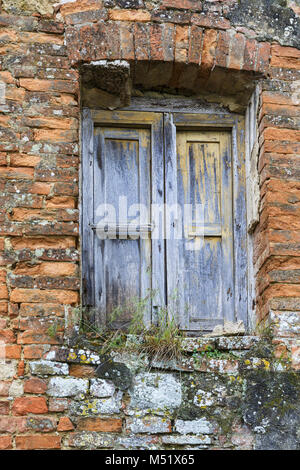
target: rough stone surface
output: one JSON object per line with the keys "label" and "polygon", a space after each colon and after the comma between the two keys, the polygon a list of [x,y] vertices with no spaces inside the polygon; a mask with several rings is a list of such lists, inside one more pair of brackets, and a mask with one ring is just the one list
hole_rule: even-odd
{"label": "rough stone surface", "polygon": [[211,443],[211,440],[209,436],[178,436],[175,435],[171,436],[163,436],[162,440],[164,444],[183,445],[206,445]]}
{"label": "rough stone surface", "polygon": [[86,393],[88,389],[88,381],[85,379],[74,378],[68,377],[56,377],[50,379],[48,384],[47,395],[55,397],[66,397],[79,396]]}
{"label": "rough stone surface", "polygon": [[210,423],[204,418],[200,419],[187,421],[183,420],[176,420],[175,423],[175,431],[179,433],[180,434],[211,434],[212,432],[212,427]]}
{"label": "rough stone surface", "polygon": [[69,371],[69,367],[67,364],[42,360],[40,361],[35,361],[30,363],[30,370],[33,375],[68,375]]}
{"label": "rough stone surface", "polygon": [[256,434],[255,441],[255,448],[258,449],[292,450],[299,449],[299,442],[300,404],[300,388],[299,375],[294,372],[283,372],[280,374],[268,373],[262,370],[260,374],[256,374],[252,372],[247,375],[246,396],[247,398],[243,404],[244,410],[244,419],[247,424],[250,425]]}
{"label": "rough stone surface", "polygon": [[43,15],[51,15],[53,12],[53,6],[52,6],[55,1],[47,0],[2,0],[2,8],[8,13],[25,15],[29,15],[33,12],[37,12]]}
{"label": "rough stone surface", "polygon": [[[180,381],[173,375],[164,375],[157,373],[142,373],[137,375],[134,379],[132,390],[130,390],[130,394],[131,398],[129,408],[129,412],[133,412],[133,410],[140,410],[143,412],[147,412],[147,410],[158,413],[163,413],[167,411],[171,412],[180,406],[182,395]],[[173,393],[169,393],[171,389]]]}
{"label": "rough stone surface", "polygon": [[5,380],[12,379],[16,373],[17,367],[17,362],[15,361],[9,361],[1,359],[0,362],[0,380]]}
{"label": "rough stone surface", "polygon": [[117,387],[124,391],[126,389],[131,385],[132,381],[132,375],[129,368],[124,364],[111,361],[107,361],[98,366],[96,370],[96,375],[100,378],[106,379],[112,381],[115,385]]}
{"label": "rough stone surface", "polygon": [[91,381],[90,390],[90,394],[95,397],[101,398],[104,397],[108,397],[113,395],[115,391],[115,386],[111,383],[105,380],[99,379],[92,379]]}
{"label": "rough stone surface", "polygon": [[137,433],[145,433],[154,434],[163,433],[167,433],[171,432],[171,422],[169,419],[152,416],[147,417],[143,418],[132,418],[127,420],[127,427],[130,432]]}
{"label": "rough stone surface", "polygon": [[280,42],[281,44],[295,47],[299,47],[300,31],[300,20],[292,9],[287,7],[285,0],[240,0],[228,14],[227,17],[234,25],[247,25],[247,27],[254,30],[261,40],[268,40],[274,39]]}
{"label": "rough stone surface", "polygon": [[115,396],[107,398],[98,399],[92,398],[87,399],[73,402],[71,406],[71,413],[76,415],[85,416],[92,416],[109,415],[119,413],[121,408],[121,403],[122,393],[118,392]]}
{"label": "rough stone surface", "polygon": [[82,432],[80,433],[75,433],[71,436],[70,440],[70,444],[72,447],[88,449],[93,450],[91,449],[106,448],[110,448],[114,447],[115,442],[114,437],[106,434],[100,434],[96,432]]}

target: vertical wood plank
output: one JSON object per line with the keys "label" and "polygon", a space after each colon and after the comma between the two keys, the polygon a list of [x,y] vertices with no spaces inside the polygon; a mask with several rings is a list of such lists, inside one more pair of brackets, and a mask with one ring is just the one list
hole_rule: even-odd
{"label": "vertical wood plank", "polygon": [[93,252],[94,235],[91,226],[93,222],[94,207],[93,194],[93,182],[94,160],[94,125],[91,117],[91,113],[89,109],[83,109],[82,130],[82,195],[83,193],[82,202],[81,224],[82,242],[81,250],[82,256],[82,299],[84,305],[93,307],[95,303],[94,294],[94,250]]}
{"label": "vertical wood plank", "polygon": [[222,312],[225,320],[235,321],[235,294],[234,271],[233,229],[233,222],[232,177],[232,157],[230,133],[220,132],[220,150],[221,172],[221,202],[222,206],[221,211],[222,235]]}
{"label": "vertical wood plank", "polygon": [[[164,138],[163,134],[164,130],[163,125],[163,114],[158,113],[151,127],[151,149],[152,165],[151,169],[152,191],[152,204],[163,207],[165,199],[164,174]],[[166,304],[166,292],[165,281],[166,277],[165,268],[165,251],[164,228],[164,217],[162,218],[163,225],[161,228],[160,237],[156,238],[152,238],[152,288],[155,294],[152,303],[152,323],[157,323],[157,309]]]}
{"label": "vertical wood plank", "polygon": [[248,247],[246,201],[245,161],[245,144],[244,121],[244,117],[237,117],[235,124],[232,130],[233,164],[233,193],[234,229],[234,245],[235,281],[235,296],[236,320],[243,320],[246,330],[248,327],[248,304],[247,253]]}
{"label": "vertical wood plank", "polygon": [[[140,222],[143,224],[151,224],[151,141],[149,129],[139,129],[139,203],[148,209],[147,218],[146,220],[142,214],[140,214]],[[147,236],[139,238],[140,254],[140,276],[141,290],[140,295],[142,299],[149,297],[144,314],[144,322],[147,327],[151,326],[152,310],[151,290],[152,288],[152,275],[151,264],[152,260],[151,245],[151,233]]]}
{"label": "vertical wood plank", "polygon": [[[150,129],[143,129],[113,128],[101,126],[96,129],[94,167],[94,226],[102,220],[113,222],[113,226],[119,223],[125,226],[135,223],[150,224],[150,202],[151,194],[150,181],[151,151]],[[111,320],[111,312],[117,307],[123,307],[122,314],[114,323],[115,327],[125,326],[130,320],[130,312],[125,312],[127,303],[131,303],[137,298],[145,298],[151,288],[151,277],[149,268],[151,263],[151,242],[150,237],[133,236],[126,232],[120,236],[115,232],[116,238],[106,238],[101,240],[95,235],[94,246],[95,272],[95,302],[99,311],[98,318],[99,325]],[[103,219],[104,213],[96,213],[97,208],[104,205],[113,208],[113,213],[107,218]],[[145,313],[145,322],[149,323],[151,319],[151,303],[150,298]],[[140,204],[148,210],[148,214],[142,214],[142,219],[138,218]],[[124,208],[120,208],[120,201]]]}
{"label": "vertical wood plank", "polygon": [[[106,315],[106,293],[105,264],[106,266],[105,257],[105,240],[100,240],[97,236],[96,230],[94,233],[94,263],[95,267],[94,276],[94,300],[97,311],[97,316],[95,322],[99,328],[103,327],[106,323],[107,320]],[[106,170],[105,165],[105,144],[104,135],[101,129],[95,129],[94,136],[94,164],[93,187],[92,189],[94,202],[93,225],[95,226],[98,221],[96,212],[99,204],[105,202],[105,174]]]}
{"label": "vertical wood plank", "polygon": [[165,221],[167,234],[166,241],[166,284],[168,311],[178,322],[180,326],[184,323],[182,318],[183,312],[179,302],[182,298],[182,294],[179,289],[179,267],[178,238],[183,234],[179,233],[180,229],[178,225],[181,221],[179,218],[178,205],[177,169],[176,134],[176,128],[173,123],[173,115],[170,113],[164,113],[164,141],[165,163],[165,184],[166,216]]}

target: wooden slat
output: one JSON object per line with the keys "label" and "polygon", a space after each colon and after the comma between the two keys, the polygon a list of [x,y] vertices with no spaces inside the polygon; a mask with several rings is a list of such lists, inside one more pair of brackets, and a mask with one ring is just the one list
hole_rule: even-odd
{"label": "wooden slat", "polygon": [[82,301],[84,305],[93,307],[95,303],[94,292],[94,254],[93,250],[94,236],[90,229],[90,225],[93,221],[94,205],[92,188],[93,184],[94,158],[94,138],[93,131],[94,127],[90,110],[83,110],[82,137],[82,180],[81,185],[82,195],[81,228],[82,238],[81,236],[82,268]]}
{"label": "wooden slat", "polygon": [[166,217],[166,230],[170,232],[166,238],[166,268],[167,274],[166,279],[168,311],[170,316],[175,316],[180,325],[184,322],[181,317],[184,313],[180,304],[181,298],[181,294],[179,290],[179,264],[178,241],[179,219],[180,215],[177,210],[178,199],[177,180],[177,167],[176,144],[176,129],[173,123],[173,115],[165,112],[164,117],[164,140],[165,162],[165,182],[166,194],[165,196],[167,208],[173,208],[169,212],[169,218]]}
{"label": "wooden slat", "polygon": [[174,124],[178,127],[183,127],[186,129],[190,127],[195,128],[207,127],[208,128],[220,127],[224,129],[225,128],[229,128],[234,127],[235,121],[231,115],[221,114],[201,113],[203,114],[192,113],[174,113],[173,116]]}
{"label": "wooden slat", "polygon": [[129,125],[140,126],[144,127],[147,126],[149,127],[156,123],[162,119],[162,113],[145,112],[123,111],[111,111],[91,110],[91,116],[94,121],[97,125],[101,124],[106,125],[114,125],[118,126],[123,125],[127,126]]}
{"label": "wooden slat", "polygon": [[213,224],[214,223],[207,223],[203,225],[192,225],[189,231],[188,232],[190,237],[196,236],[213,237],[221,237],[222,235],[222,225],[217,223]]}
{"label": "wooden slat", "polygon": [[226,320],[233,321],[235,320],[235,296],[234,273],[234,261],[233,238],[233,204],[232,200],[233,196],[232,191],[232,157],[230,133],[220,132],[219,136],[220,140],[221,181],[221,202],[222,206],[221,211],[222,233],[222,309],[223,315]]}
{"label": "wooden slat", "polygon": [[[246,200],[245,162],[245,128],[244,117],[237,117],[232,132],[233,175],[233,202],[234,222],[233,226],[234,234],[234,250],[235,288],[235,296],[236,320],[243,320],[245,327],[248,328],[248,304],[247,253],[248,249],[247,244],[248,240],[247,227]],[[248,261],[252,263],[252,258]]]}
{"label": "wooden slat", "polygon": [[[152,204],[159,206],[163,206],[165,200],[164,169],[164,139],[163,114],[156,114],[155,119],[152,124],[151,131],[151,150],[152,148],[151,159],[152,163],[151,170],[152,194]],[[152,237],[152,287],[154,294],[152,312],[152,323],[157,323],[157,309],[166,304],[166,290],[165,261],[164,218],[163,216],[160,238]],[[157,225],[156,220],[151,221]]]}
{"label": "wooden slat", "polygon": [[[94,194],[95,208],[94,227],[99,221],[97,214],[97,207],[101,204],[111,204],[115,209],[115,227],[119,224],[127,226],[130,218],[136,216],[136,212],[128,215],[128,211],[133,204],[142,204],[150,208],[150,131],[146,129],[122,129],[102,127],[96,130],[96,135],[99,143],[94,174]],[[151,278],[149,274],[149,267],[151,263],[151,244],[149,239],[142,237],[128,237],[128,234],[119,233],[115,239],[100,240],[95,237],[95,263],[97,267],[95,274],[95,301],[100,311],[99,321],[102,323],[108,320],[111,312],[117,306],[125,306],[127,302],[137,297],[144,298],[151,287]],[[125,197],[127,206],[121,214],[119,210],[119,197]],[[118,323],[128,322],[131,318],[124,312],[122,318],[118,319]],[[150,313],[150,300],[147,310],[147,321],[149,321]],[[110,214],[108,220],[112,220]]]}

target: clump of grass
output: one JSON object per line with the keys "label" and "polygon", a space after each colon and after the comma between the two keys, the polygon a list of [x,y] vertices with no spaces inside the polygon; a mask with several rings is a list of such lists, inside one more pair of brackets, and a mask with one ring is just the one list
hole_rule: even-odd
{"label": "clump of grass", "polygon": [[[125,348],[139,353],[148,355],[152,360],[161,361],[178,360],[182,357],[182,353],[180,339],[183,335],[176,321],[175,316],[167,306],[158,307],[156,313],[156,323],[148,326],[144,324],[145,313],[150,301],[154,298],[156,292],[150,291],[146,297],[141,299],[137,297],[130,298],[124,304],[117,307],[110,313],[109,320],[105,327],[97,327],[94,322],[96,313],[95,309],[81,309],[81,316],[80,332],[90,339],[94,344],[98,343],[100,350],[100,354],[107,354],[113,350]],[[132,341],[128,342],[129,337],[137,339]]]}
{"label": "clump of grass", "polygon": [[159,361],[180,360],[182,356],[182,352],[180,338],[184,335],[180,330],[176,321],[173,315],[170,315],[170,313],[166,307],[162,307],[158,309],[157,316],[157,325],[152,325],[144,330],[142,336],[143,341],[138,344],[138,346],[141,352],[146,354],[154,360]]}
{"label": "clump of grass", "polygon": [[263,320],[259,323],[257,325],[255,329],[255,334],[261,337],[271,341],[274,335],[274,331],[276,324],[274,321],[270,321],[268,318],[267,320]]}

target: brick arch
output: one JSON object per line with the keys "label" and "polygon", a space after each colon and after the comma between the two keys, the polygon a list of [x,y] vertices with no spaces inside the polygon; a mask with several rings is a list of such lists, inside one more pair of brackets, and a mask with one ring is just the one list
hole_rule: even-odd
{"label": "brick arch", "polygon": [[220,29],[208,29],[193,25],[181,25],[170,23],[162,23],[133,21],[133,22],[110,21],[93,24],[69,25],[66,29],[66,42],[72,64],[104,59],[111,60],[121,59],[131,61],[159,61],[192,64],[198,65],[203,71],[208,73],[217,66],[231,70],[236,70],[266,74],[268,69],[270,54],[270,44],[266,42],[261,43],[253,39],[247,39],[244,34]]}
{"label": "brick arch", "polygon": [[[186,88],[193,92],[208,91],[215,93],[235,95],[239,101],[244,100],[246,106],[249,95],[244,95],[246,89],[253,89],[253,80],[268,74],[271,44],[246,38],[244,34],[229,30],[226,23],[219,23],[219,29],[206,28],[193,24],[178,24],[170,22],[158,23],[149,20],[148,12],[137,10],[129,11],[115,10],[108,20],[96,23],[79,23],[91,15],[91,10],[78,12],[81,14],[70,13],[72,4],[67,4],[65,11],[65,20],[67,24],[65,35],[67,50],[72,67],[100,60],[124,60],[129,62],[134,70],[132,74],[134,81],[142,80],[143,73],[147,84],[147,75],[156,67],[156,86],[166,86],[173,89]],[[157,64],[162,64],[161,69],[157,69]]]}

